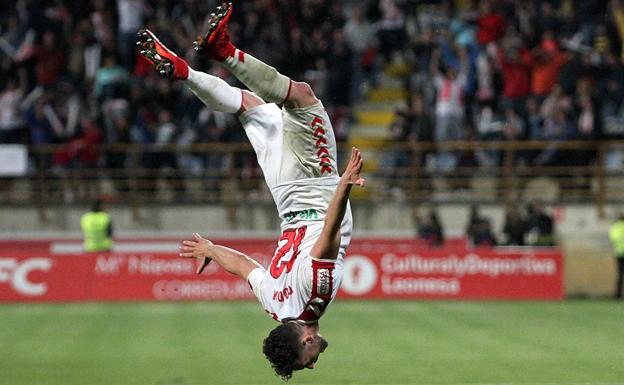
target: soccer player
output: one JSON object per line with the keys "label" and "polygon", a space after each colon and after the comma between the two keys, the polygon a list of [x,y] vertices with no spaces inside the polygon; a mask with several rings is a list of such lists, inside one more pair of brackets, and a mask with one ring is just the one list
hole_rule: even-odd
{"label": "soccer player", "polygon": [[246,280],[264,309],[281,324],[270,332],[263,344],[263,352],[278,375],[288,380],[295,369],[314,368],[316,360],[329,344],[319,333],[319,319],[337,293],[342,277],[343,258],[351,238],[352,220],[348,197],[352,186],[365,184],[360,175],[362,160],[359,150],[353,148],[349,162],[341,178],[337,173],[336,142],[328,115],[308,84],[292,81],[272,67],[234,47],[229,38],[227,26],[232,10],[231,4],[222,4],[211,17],[207,34],[194,42],[197,52],[220,62],[252,91],[247,91],[232,87],[219,78],[192,70],[185,61],[166,48],[149,29],[140,31],[138,44],[142,53],[162,76],[183,81],[204,103],[215,110],[237,114],[254,149],[281,218],[282,235],[268,270],[238,251],[213,243],[197,234],[182,243],[180,256],[202,260],[198,274],[213,260],[226,270]]}

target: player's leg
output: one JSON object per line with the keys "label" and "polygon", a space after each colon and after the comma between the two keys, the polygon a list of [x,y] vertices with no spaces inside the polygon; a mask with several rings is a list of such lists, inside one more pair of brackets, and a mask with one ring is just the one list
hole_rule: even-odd
{"label": "player's leg", "polygon": [[220,78],[191,69],[187,62],[165,47],[150,30],[143,30],[138,33],[139,38],[137,44],[141,50],[141,54],[148,59],[162,76],[183,81],[202,102],[214,110],[237,114],[256,153],[258,161],[263,171],[267,184],[272,187],[279,182],[276,164],[280,164],[282,153],[282,121],[280,109],[274,104],[268,104],[251,92],[230,86]]}
{"label": "player's leg", "polygon": [[238,49],[231,43],[227,29],[232,10],[232,3],[223,3],[211,16],[209,23],[209,30],[204,37],[199,37],[195,42],[195,50],[211,59],[219,61],[227,68],[244,84],[264,100],[294,108],[307,107],[318,102],[310,86],[306,83],[296,82],[281,74],[273,67]]}
{"label": "player's leg", "polygon": [[220,78],[201,72],[193,70],[184,59],[179,57],[160,42],[158,38],[149,30],[140,30],[137,43],[140,49],[140,53],[149,61],[162,76],[172,79],[183,81],[199,99],[213,110],[230,113],[239,113],[264,103],[261,99],[251,93],[229,85]]}
{"label": "player's leg", "polygon": [[184,82],[189,88],[202,102],[213,110],[230,113],[237,113],[246,108],[243,103],[244,98],[241,90],[231,86],[221,79],[217,77],[201,72],[189,68],[189,76]]}

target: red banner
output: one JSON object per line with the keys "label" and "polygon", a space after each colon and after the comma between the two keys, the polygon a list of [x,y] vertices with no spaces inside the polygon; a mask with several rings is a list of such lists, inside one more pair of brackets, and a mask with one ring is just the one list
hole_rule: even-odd
{"label": "red banner", "polygon": [[[85,254],[80,252],[80,243],[75,241],[35,242],[0,242],[0,301],[115,301],[138,300],[244,300],[255,298],[247,283],[227,273],[212,263],[201,276],[195,275],[196,261],[176,257],[177,241],[134,240],[117,243],[119,252],[103,254]],[[562,257],[559,249],[501,248],[470,248],[459,240],[440,248],[428,248],[416,240],[367,239],[353,241],[344,263],[344,275],[339,298],[390,299],[563,299]],[[276,241],[261,239],[219,240],[216,242],[241,250],[267,267],[276,245]]]}

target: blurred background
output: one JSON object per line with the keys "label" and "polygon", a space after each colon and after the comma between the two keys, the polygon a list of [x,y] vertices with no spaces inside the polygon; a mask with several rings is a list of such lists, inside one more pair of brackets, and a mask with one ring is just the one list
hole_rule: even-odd
{"label": "blurred background", "polygon": [[[481,217],[491,235],[470,242],[498,244],[559,244],[585,268],[569,284],[571,292],[606,294],[614,286],[607,229],[618,215],[623,196],[624,129],[622,47],[624,28],[624,10],[619,1],[263,1],[236,2],[230,30],[234,43],[293,78],[308,81],[327,108],[342,149],[355,144],[364,150],[369,187],[353,196],[357,232],[428,238],[431,218],[447,237],[473,237],[470,224]],[[134,50],[136,30],[147,25],[163,42],[188,60],[194,68],[213,73],[241,87],[224,69],[193,54],[191,41],[205,26],[206,15],[218,4],[214,1],[17,1],[3,6],[0,43],[0,203],[2,232],[39,234],[43,231],[79,235],[79,217],[98,197],[107,199],[119,234],[152,234],[195,231],[273,233],[279,222],[256,160],[236,117],[208,110],[182,84],[161,79]],[[540,212],[552,219],[542,224]]]}
{"label": "blurred background", "polygon": [[[399,361],[415,353],[430,368],[441,367],[437,357],[457,363],[456,376],[425,368],[423,378],[398,369],[396,377],[353,376],[344,361],[333,369],[342,383],[415,383],[620,381],[624,374],[614,363],[624,357],[623,349],[610,350],[610,341],[621,336],[621,304],[603,300],[616,295],[617,270],[624,274],[618,239],[609,239],[609,231],[624,211],[624,2],[613,0],[446,0],[236,0],[229,30],[234,44],[294,79],[308,82],[328,110],[340,146],[339,159],[353,144],[363,150],[368,188],[354,191],[351,199],[355,221],[353,257],[346,267],[344,299],[534,299],[592,298],[596,301],[540,303],[470,302],[350,302],[337,310],[336,328],[345,327],[364,308],[401,313],[405,322],[387,342]],[[182,83],[161,79],[135,49],[136,30],[147,27],[194,68],[219,76],[234,86],[243,86],[223,68],[194,54],[191,42],[206,29],[207,16],[220,2],[209,0],[20,0],[0,2],[0,236],[0,298],[1,302],[250,299],[250,293],[220,272],[202,279],[192,276],[192,266],[171,262],[179,240],[195,231],[242,249],[267,264],[279,235],[279,219],[251,147],[236,117],[207,109]],[[63,325],[79,320],[84,311],[96,314],[125,314],[93,326],[93,332],[120,324],[144,323],[151,315],[200,320],[228,315],[244,318],[259,311],[245,302],[230,305],[240,313],[230,314],[225,302],[204,309],[198,304],[140,304],[137,311],[130,305],[61,305],[42,308],[4,304],[0,309],[8,324],[22,331],[1,336],[3,345],[12,347],[17,367],[6,383],[55,383],[54,368],[78,357],[26,359],[33,336],[63,346]],[[451,313],[459,322],[447,328],[474,333],[479,314],[500,314],[496,322],[505,343],[470,362],[443,352],[429,361],[402,343],[416,314],[433,318],[418,329],[424,333]],[[247,383],[248,372],[210,376],[187,377],[165,374],[132,382],[133,371],[117,362],[115,383]],[[109,247],[84,253],[82,219],[96,201],[109,218]],[[82,365],[94,383],[113,383],[107,372],[93,372],[95,363],[114,354],[104,348]],[[530,315],[541,335],[523,329],[516,335],[502,325]],[[582,313],[588,316],[583,325],[606,322],[611,336],[564,322]],[[547,356],[566,353],[560,362],[541,361],[539,373],[528,370],[534,364],[531,346]],[[36,332],[40,313],[60,321],[53,332]],[[125,354],[159,345],[155,340],[144,345],[122,333],[116,342],[132,341]],[[526,350],[526,361],[504,361],[509,346]],[[476,363],[490,360],[513,369],[488,372]],[[435,351],[440,342],[420,334],[409,337]],[[170,339],[184,338],[159,323],[153,331]],[[580,335],[582,355],[568,345],[567,333]],[[558,332],[562,335],[549,351],[539,341]],[[71,348],[79,351],[93,336],[86,331]],[[306,381],[332,383],[333,378],[313,373]],[[80,383],[85,377],[60,371],[68,383]],[[465,340],[466,355],[483,339]],[[165,370],[145,363],[138,373]],[[50,365],[37,376],[34,368],[43,361]],[[602,352],[613,361],[593,361]],[[254,353],[261,337],[253,335]],[[233,362],[217,360],[222,369]],[[154,362],[168,357],[154,353]],[[524,338],[530,346],[517,347]]]}

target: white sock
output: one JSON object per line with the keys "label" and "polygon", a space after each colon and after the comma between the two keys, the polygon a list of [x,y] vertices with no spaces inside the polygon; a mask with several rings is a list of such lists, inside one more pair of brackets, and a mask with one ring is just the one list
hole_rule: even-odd
{"label": "white sock", "polygon": [[227,68],[244,84],[252,91],[266,101],[279,104],[284,103],[288,95],[290,88],[290,79],[280,73],[273,67],[240,50],[236,49],[234,55],[227,58],[222,64]]}
{"label": "white sock", "polygon": [[239,88],[233,87],[220,78],[202,72],[196,71],[189,67],[189,77],[184,81],[194,94],[206,105],[214,110],[229,113],[237,113],[242,108],[242,92]]}

